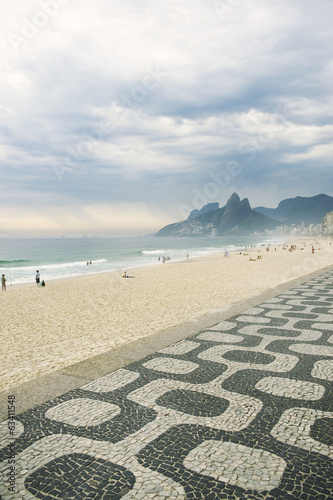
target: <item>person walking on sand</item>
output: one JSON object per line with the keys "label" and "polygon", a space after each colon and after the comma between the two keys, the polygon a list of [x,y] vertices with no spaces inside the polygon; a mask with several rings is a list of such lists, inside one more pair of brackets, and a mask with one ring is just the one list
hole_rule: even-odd
{"label": "person walking on sand", "polygon": [[39,285],[40,281],[40,273],[38,269],[36,272],[36,276],[35,278],[37,286]]}
{"label": "person walking on sand", "polygon": [[7,281],[5,277],[5,274],[2,274],[1,279],[2,291],[6,291],[6,281]]}

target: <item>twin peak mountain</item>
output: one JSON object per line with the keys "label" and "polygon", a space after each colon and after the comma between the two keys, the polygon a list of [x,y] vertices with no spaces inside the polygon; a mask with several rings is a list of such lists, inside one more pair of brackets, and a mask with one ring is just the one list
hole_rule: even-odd
{"label": "twin peak mountain", "polygon": [[240,236],[263,232],[267,230],[273,230],[281,224],[301,224],[301,222],[319,224],[326,213],[333,209],[333,198],[324,194],[318,195],[310,198],[298,197],[282,201],[276,209],[270,209],[263,207],[252,209],[247,198],[242,199],[234,192],[224,207],[220,208],[218,203],[209,203],[200,210],[193,210],[185,221],[167,225],[157,232],[155,236],[211,236],[214,228],[216,236],[235,235]]}

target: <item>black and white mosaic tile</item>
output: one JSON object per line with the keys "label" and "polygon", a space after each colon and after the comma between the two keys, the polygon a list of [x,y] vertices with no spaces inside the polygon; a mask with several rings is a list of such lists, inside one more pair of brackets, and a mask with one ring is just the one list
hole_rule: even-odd
{"label": "black and white mosaic tile", "polygon": [[163,349],[148,357],[43,404],[16,417],[15,424],[16,478],[15,492],[11,492],[6,481],[10,473],[7,421],[0,424],[0,477],[4,478],[0,485],[1,500],[66,499],[180,499],[327,500],[333,497],[333,407],[332,389],[333,373],[333,271],[323,275],[197,334],[188,339]]}

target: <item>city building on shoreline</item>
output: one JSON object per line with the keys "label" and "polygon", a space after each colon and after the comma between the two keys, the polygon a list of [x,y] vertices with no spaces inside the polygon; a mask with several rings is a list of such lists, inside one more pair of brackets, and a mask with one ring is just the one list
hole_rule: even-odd
{"label": "city building on shoreline", "polygon": [[322,220],[321,229],[322,234],[333,234],[333,210],[325,215]]}

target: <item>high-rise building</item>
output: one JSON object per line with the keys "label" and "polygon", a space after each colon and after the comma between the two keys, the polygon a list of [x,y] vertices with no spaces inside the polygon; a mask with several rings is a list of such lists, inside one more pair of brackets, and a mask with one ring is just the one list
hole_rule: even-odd
{"label": "high-rise building", "polygon": [[327,213],[325,217],[323,217],[322,222],[322,232],[325,234],[333,234],[333,211],[332,211],[328,213]]}

